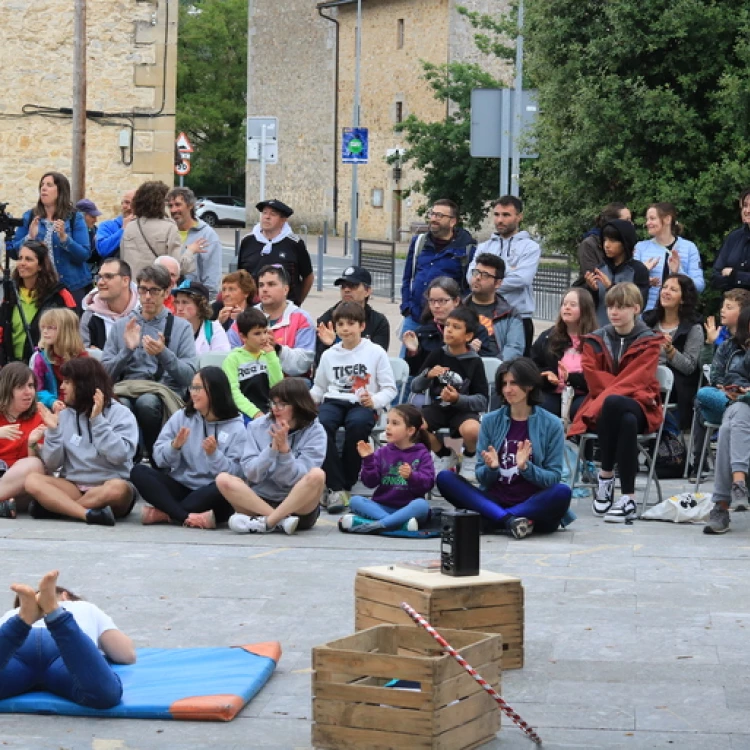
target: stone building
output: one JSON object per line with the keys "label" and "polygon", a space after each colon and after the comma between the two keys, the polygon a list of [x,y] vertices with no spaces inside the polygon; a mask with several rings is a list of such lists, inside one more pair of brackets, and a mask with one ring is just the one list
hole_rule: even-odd
{"label": "stone building", "polygon": [[[88,114],[86,138],[86,196],[94,200],[107,219],[119,213],[119,194],[149,179],[159,179],[173,185],[178,0],[87,0],[87,110],[98,115]],[[59,171],[70,177],[72,160],[72,127],[74,8],[73,0],[3,0],[4,36],[0,51],[0,68],[3,72],[3,95],[0,99],[0,201],[9,203],[8,210],[18,216],[37,201],[39,180],[45,171]]]}
{"label": "stone building", "polygon": [[[271,0],[250,0],[248,114],[279,117],[279,164],[266,167],[266,197],[279,197],[295,208],[294,221],[318,230],[325,219],[342,234],[345,221],[349,221],[352,167],[340,163],[341,129],[352,124],[355,58],[356,0],[332,0],[315,5],[308,0],[288,0],[283,15]],[[455,61],[477,62],[496,77],[511,82],[512,72],[505,63],[479,53],[473,42],[473,29],[455,8],[459,5],[481,12],[496,14],[508,5],[504,0],[363,0],[360,79],[360,125],[369,129],[369,164],[358,166],[359,237],[377,239],[407,239],[410,225],[419,219],[417,211],[424,201],[414,193],[402,201],[402,193],[418,176],[406,165],[399,173],[385,161],[389,153],[406,145],[393,126],[412,113],[425,120],[437,120],[446,116],[446,106],[436,101],[423,77],[422,60],[437,64]],[[247,199],[253,205],[258,196],[259,172],[258,162],[248,162]]]}

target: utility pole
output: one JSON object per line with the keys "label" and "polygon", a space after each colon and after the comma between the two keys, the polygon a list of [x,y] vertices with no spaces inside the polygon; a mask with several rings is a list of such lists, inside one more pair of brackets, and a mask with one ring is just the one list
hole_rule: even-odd
{"label": "utility pole", "polygon": [[[355,47],[355,72],[353,106],[353,117],[352,128],[358,128],[360,124],[360,80],[361,44],[362,2],[357,0],[357,17]],[[354,163],[352,169],[351,208],[350,222],[351,256],[355,265],[359,263],[357,252],[357,239],[358,229],[357,225],[358,193],[358,164]]]}
{"label": "utility pole", "polygon": [[86,15],[86,0],[75,0],[74,11],[73,100],[73,114],[72,127],[73,133],[71,178],[72,198],[74,203],[85,197],[86,185],[86,105],[87,93],[86,70],[87,44]]}
{"label": "utility pole", "polygon": [[523,47],[524,43],[523,32],[523,19],[524,7],[523,0],[519,0],[518,7],[518,35],[516,39],[516,52],[514,106],[514,114],[512,126],[512,153],[511,184],[510,193],[514,196],[519,196],[520,161],[520,147],[519,142],[521,134],[522,110],[523,68]]}

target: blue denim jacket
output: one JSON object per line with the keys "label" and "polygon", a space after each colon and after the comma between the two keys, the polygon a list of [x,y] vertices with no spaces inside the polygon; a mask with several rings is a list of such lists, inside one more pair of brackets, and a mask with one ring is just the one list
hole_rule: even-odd
{"label": "blue denim jacket", "polygon": [[[67,239],[65,243],[61,242],[57,234],[53,234],[53,247],[54,263],[60,280],[68,290],[75,291],[91,284],[92,278],[87,263],[91,250],[88,230],[83,214],[77,210],[72,216],[75,225],[71,228],[70,218],[65,221]],[[30,224],[33,219],[33,210],[28,210],[23,217],[23,225],[17,229],[9,248],[10,258],[18,259],[18,253],[28,234]],[[40,232],[37,239],[43,240],[42,229],[40,225]]]}

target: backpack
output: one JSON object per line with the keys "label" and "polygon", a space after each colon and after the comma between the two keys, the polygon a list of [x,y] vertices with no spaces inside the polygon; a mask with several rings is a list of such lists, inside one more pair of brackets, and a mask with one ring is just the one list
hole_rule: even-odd
{"label": "backpack", "polygon": [[687,450],[680,434],[679,428],[671,414],[668,412],[656,454],[655,473],[659,479],[676,479],[683,477],[687,456]]}

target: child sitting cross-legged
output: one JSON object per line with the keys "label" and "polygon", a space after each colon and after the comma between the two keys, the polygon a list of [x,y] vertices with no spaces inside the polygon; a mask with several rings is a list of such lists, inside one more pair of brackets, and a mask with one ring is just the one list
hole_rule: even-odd
{"label": "child sitting cross-legged", "polygon": [[233,400],[245,419],[245,423],[269,413],[270,404],[269,397],[270,389],[284,378],[280,362],[266,316],[259,309],[247,308],[238,315],[236,322],[242,346],[232,350],[221,365],[229,380]]}
{"label": "child sitting cross-legged", "polygon": [[464,451],[459,474],[471,482],[475,481],[476,449],[480,428],[480,413],[486,410],[488,401],[488,385],[482,360],[470,345],[480,325],[477,315],[466,307],[458,307],[447,316],[443,332],[444,346],[430,354],[425,361],[422,372],[412,382],[412,393],[429,392],[430,402],[422,408],[422,415],[427,425],[430,448],[435,454],[435,472],[454,468],[457,462],[456,454],[444,445],[434,433],[441,428],[449,428],[451,437],[464,439]]}
{"label": "child sitting cross-legged", "polygon": [[428,520],[430,513],[429,505],[424,496],[432,488],[434,481],[434,468],[420,410],[412,404],[404,404],[393,407],[388,413],[385,435],[388,444],[375,451],[369,443],[361,441],[356,446],[363,461],[360,477],[365,486],[375,489],[372,499],[357,495],[351,497],[351,511],[339,520],[339,530],[357,533],[376,533],[401,529],[415,531]]}

